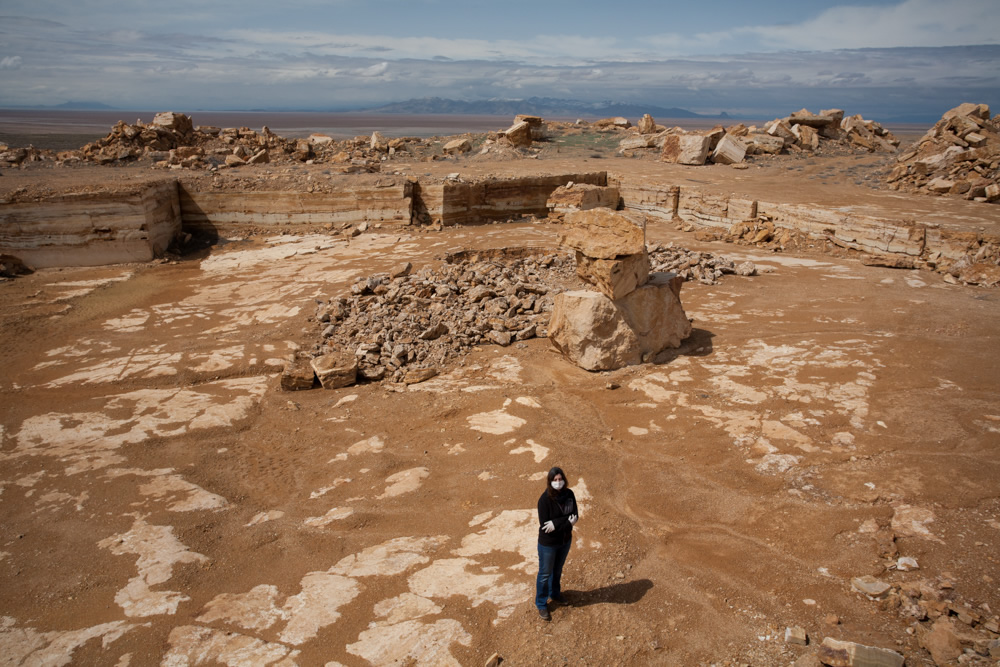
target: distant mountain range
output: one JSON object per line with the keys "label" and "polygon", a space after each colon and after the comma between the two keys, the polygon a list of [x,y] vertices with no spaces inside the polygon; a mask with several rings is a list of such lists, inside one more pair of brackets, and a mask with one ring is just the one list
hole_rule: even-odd
{"label": "distant mountain range", "polygon": [[657,118],[728,118],[725,113],[718,116],[701,115],[681,108],[666,108],[653,105],[634,104],[606,101],[599,102],[533,97],[518,100],[496,99],[467,101],[430,97],[409,100],[361,111],[375,113],[411,114],[515,115],[520,114],[530,114],[546,116],[634,117],[648,113]]}

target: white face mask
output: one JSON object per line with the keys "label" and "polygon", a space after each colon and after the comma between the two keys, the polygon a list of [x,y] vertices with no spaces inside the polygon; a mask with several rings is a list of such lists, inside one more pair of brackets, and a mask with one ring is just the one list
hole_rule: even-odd
{"label": "white face mask", "polygon": [[565,485],[565,481],[563,480],[555,480],[551,482],[551,486],[557,491],[562,489]]}

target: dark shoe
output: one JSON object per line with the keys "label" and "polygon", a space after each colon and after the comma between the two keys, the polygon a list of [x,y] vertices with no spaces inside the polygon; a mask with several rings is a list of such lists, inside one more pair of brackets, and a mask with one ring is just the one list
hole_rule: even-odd
{"label": "dark shoe", "polygon": [[551,616],[547,608],[540,608],[539,613],[540,617],[545,621],[551,621]]}

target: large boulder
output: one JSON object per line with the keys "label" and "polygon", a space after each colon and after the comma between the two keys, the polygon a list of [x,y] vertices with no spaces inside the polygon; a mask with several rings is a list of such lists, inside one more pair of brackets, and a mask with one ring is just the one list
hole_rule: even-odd
{"label": "large boulder", "polygon": [[621,256],[614,259],[597,259],[591,258],[578,251],[576,254],[577,274],[581,279],[597,288],[600,292],[613,300],[620,299],[646,283],[649,279],[650,265],[647,252]]}
{"label": "large boulder", "polygon": [[656,132],[656,122],[650,114],[644,114],[639,121],[637,126],[640,133],[643,134],[651,134]]}
{"label": "large boulder", "polygon": [[669,135],[665,137],[661,156],[661,160],[665,162],[687,165],[704,165],[710,152],[711,142],[711,137],[697,134],[690,134],[686,135]]}
{"label": "large boulder", "polygon": [[637,334],[643,361],[666,349],[679,347],[682,341],[690,335],[692,328],[680,300],[680,293],[684,280],[673,273],[660,272],[651,274],[647,283],[615,302],[630,327]]}
{"label": "large boulder", "polygon": [[589,371],[611,370],[648,361],[668,347],[678,347],[683,339],[690,335],[691,326],[680,302],[679,295],[682,280],[673,273],[654,273],[649,282],[620,299],[613,300],[598,292],[580,290],[565,292],[555,297],[549,327],[549,337],[556,348],[575,364]]}
{"label": "large boulder", "polygon": [[563,292],[555,297],[548,332],[549,339],[558,350],[571,361],[582,368],[591,371],[610,370],[641,363],[641,355],[636,334],[630,329],[613,301],[599,292],[584,290]]}
{"label": "large boulder", "polygon": [[618,212],[605,208],[597,208],[589,210],[569,212],[565,218],[566,230],[559,238],[561,244],[594,259],[614,259],[622,255],[632,255],[645,252],[645,219],[640,216]]}
{"label": "large boulder", "polygon": [[324,389],[334,389],[349,386],[355,384],[357,379],[358,361],[356,355],[339,352],[335,352],[320,356],[312,360],[312,368]]}

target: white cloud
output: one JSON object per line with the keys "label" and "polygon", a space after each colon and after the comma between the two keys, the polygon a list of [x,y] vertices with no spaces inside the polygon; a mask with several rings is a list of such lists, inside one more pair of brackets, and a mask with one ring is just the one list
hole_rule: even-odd
{"label": "white cloud", "polygon": [[0,69],[9,69],[13,70],[20,69],[22,64],[22,60],[21,56],[6,56],[0,60]]}

